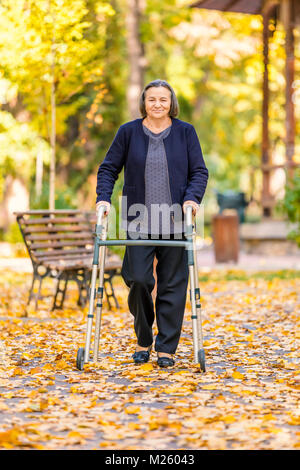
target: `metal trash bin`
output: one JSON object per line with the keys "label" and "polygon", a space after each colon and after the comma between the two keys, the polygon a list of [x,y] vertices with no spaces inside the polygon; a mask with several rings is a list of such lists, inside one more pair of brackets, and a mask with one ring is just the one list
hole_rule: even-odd
{"label": "metal trash bin", "polygon": [[237,211],[240,223],[243,223],[245,220],[245,208],[250,204],[246,201],[244,192],[239,192],[231,190],[228,190],[221,193],[217,191],[216,193],[218,206],[220,215],[224,209],[234,209]]}
{"label": "metal trash bin", "polygon": [[213,237],[215,260],[218,263],[225,263],[231,261],[237,263],[239,254],[239,219],[237,214],[228,215],[222,214],[218,214],[213,217]]}

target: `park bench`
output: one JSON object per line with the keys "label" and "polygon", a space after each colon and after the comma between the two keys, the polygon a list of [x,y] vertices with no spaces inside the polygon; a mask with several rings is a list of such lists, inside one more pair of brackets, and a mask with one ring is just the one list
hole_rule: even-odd
{"label": "park bench", "polygon": [[[35,307],[38,308],[38,300],[44,297],[41,293],[42,281],[47,277],[56,279],[56,286],[52,309],[62,309],[65,297],[68,282],[72,280],[76,282],[79,292],[78,305],[84,308],[89,297],[89,287],[92,265],[96,216],[95,212],[86,212],[78,210],[33,210],[25,212],[14,212],[32,263],[33,271],[33,278],[28,300],[28,306],[33,298],[35,301]],[[111,307],[110,298],[114,298],[115,306],[119,308],[112,282],[113,277],[120,274],[121,266],[120,257],[107,250],[104,278],[104,289],[109,307]],[[35,293],[35,284],[37,280],[38,288]]]}

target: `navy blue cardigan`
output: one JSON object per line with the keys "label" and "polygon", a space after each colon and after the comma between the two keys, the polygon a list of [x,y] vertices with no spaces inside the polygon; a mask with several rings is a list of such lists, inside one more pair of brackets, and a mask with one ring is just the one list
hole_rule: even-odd
{"label": "navy blue cardigan", "polygon": [[[96,202],[103,201],[111,202],[111,197],[115,182],[120,172],[124,166],[124,179],[123,196],[127,196],[127,203],[128,207],[136,203],[145,204],[145,166],[149,141],[149,137],[144,133],[142,125],[143,119],[141,118],[126,123],[120,126],[103,162],[99,167],[97,177]],[[190,124],[172,117],[172,125],[170,133],[164,140],[165,149],[167,158],[172,204],[178,203],[182,205],[184,201],[191,200],[201,204],[207,185],[208,171],[204,161],[200,144],[194,127]]]}

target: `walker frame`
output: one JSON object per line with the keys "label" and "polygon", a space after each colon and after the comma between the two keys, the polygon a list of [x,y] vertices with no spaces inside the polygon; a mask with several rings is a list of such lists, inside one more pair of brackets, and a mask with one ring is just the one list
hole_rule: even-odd
{"label": "walker frame", "polygon": [[[97,220],[95,231],[94,251],[91,277],[90,290],[89,307],[87,317],[86,335],[84,348],[80,347],[77,352],[76,365],[79,370],[83,370],[85,364],[91,362],[99,362],[99,348],[104,286],[104,272],[105,264],[106,246],[118,246],[122,245],[129,246],[167,246],[186,247],[188,254],[189,279],[190,287],[190,299],[192,310],[192,323],[194,362],[199,364],[201,372],[205,372],[206,368],[205,361],[205,354],[203,346],[202,318],[201,314],[200,291],[198,278],[197,259],[196,253],[195,226],[193,222],[192,206],[188,205],[186,209],[185,220],[185,240],[107,240],[107,216],[105,216],[106,206],[100,205],[97,215]],[[90,352],[95,306],[96,299],[96,312],[94,330],[94,336],[93,359],[90,359],[91,351]]]}

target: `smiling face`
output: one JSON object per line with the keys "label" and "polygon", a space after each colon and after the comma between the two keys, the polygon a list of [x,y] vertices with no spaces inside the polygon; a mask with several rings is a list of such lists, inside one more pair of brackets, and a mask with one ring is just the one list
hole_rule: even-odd
{"label": "smiling face", "polygon": [[167,117],[169,113],[171,105],[171,92],[167,88],[163,86],[157,87],[151,87],[145,91],[145,107],[147,115],[151,118],[155,119],[159,119]]}

